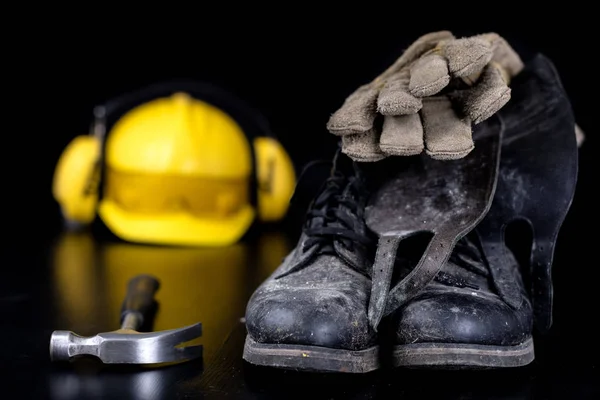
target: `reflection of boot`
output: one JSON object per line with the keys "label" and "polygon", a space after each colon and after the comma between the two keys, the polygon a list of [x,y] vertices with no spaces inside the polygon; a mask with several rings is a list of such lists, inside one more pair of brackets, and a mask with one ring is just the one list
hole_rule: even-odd
{"label": "reflection of boot", "polygon": [[309,370],[355,372],[367,372],[378,367],[378,351],[375,334],[367,321],[367,303],[371,285],[370,272],[372,261],[369,251],[373,246],[364,223],[363,213],[366,195],[361,174],[346,156],[337,152],[333,171],[308,211],[306,224],[296,247],[276,270],[253,294],[247,306],[246,321],[248,333],[243,357],[250,363],[278,367]]}
{"label": "reflection of boot", "polygon": [[[574,119],[569,102],[552,63],[543,56],[536,56],[512,83],[512,100],[499,112],[504,126],[503,142],[496,192],[489,212],[472,233],[458,243],[451,257],[434,280],[409,302],[396,310],[392,317],[396,332],[393,359],[396,366],[514,367],[530,363],[534,358],[532,334],[534,316],[538,327],[543,331],[551,326],[552,285],[550,271],[557,234],[573,198],[577,173],[577,145],[573,133]],[[521,267],[505,244],[504,235],[507,224],[518,219],[529,221],[533,234],[530,265]]]}

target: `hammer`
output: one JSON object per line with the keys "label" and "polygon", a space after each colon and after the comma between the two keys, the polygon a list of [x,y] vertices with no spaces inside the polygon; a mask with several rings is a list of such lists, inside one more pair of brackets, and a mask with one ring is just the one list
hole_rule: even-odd
{"label": "hammer", "polygon": [[82,337],[70,331],[54,331],[51,336],[50,343],[50,357],[52,361],[67,361],[77,356],[88,355],[98,357],[104,364],[157,364],[179,362],[185,361],[200,357],[202,353],[202,345],[184,347],[179,345],[202,336],[202,324],[200,323],[176,329],[155,332],[143,333],[136,331],[144,324],[144,319],[150,317],[156,305],[154,295],[160,286],[157,279],[148,275],[139,275],[129,280],[126,297],[122,305],[121,320],[121,328],[115,331],[103,333],[90,337]]}

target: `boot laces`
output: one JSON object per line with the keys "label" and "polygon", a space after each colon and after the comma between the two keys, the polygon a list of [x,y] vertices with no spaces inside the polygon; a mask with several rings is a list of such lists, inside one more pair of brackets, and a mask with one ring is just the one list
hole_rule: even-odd
{"label": "boot laces", "polygon": [[374,242],[368,233],[364,220],[365,185],[362,178],[356,169],[354,175],[348,176],[336,170],[334,165],[334,170],[323,186],[321,190],[312,203],[306,215],[304,233],[307,237],[303,245],[303,252],[315,246],[319,246],[317,253],[321,254],[334,252],[334,241],[338,243],[348,250],[353,251],[357,244],[367,248],[373,246]]}

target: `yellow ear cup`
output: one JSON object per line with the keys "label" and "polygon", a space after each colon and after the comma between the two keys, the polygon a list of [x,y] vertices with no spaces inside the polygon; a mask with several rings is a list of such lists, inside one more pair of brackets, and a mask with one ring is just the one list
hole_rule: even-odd
{"label": "yellow ear cup", "polygon": [[57,164],[54,175],[52,191],[54,199],[59,203],[64,217],[69,223],[88,224],[92,222],[95,216],[98,199],[98,190],[100,169],[98,163],[101,146],[100,140],[92,136],[78,136],[64,150]]}
{"label": "yellow ear cup", "polygon": [[296,178],[293,164],[289,156],[282,145],[275,138],[265,137],[256,137],[254,141],[257,169],[256,174],[258,186],[257,194],[258,200],[258,216],[261,221],[266,222],[272,222],[282,219],[285,215],[289,206],[289,202],[295,188]]}

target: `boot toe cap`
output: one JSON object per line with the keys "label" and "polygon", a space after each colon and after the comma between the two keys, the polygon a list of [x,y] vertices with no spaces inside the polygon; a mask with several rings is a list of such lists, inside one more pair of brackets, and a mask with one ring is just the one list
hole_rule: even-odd
{"label": "boot toe cap", "polygon": [[369,326],[364,305],[360,304],[348,294],[332,291],[297,290],[293,293],[286,291],[271,292],[256,296],[249,302],[246,313],[246,325],[250,336],[256,341],[262,343],[303,345],[352,350],[359,350],[369,347],[373,342],[373,334]]}
{"label": "boot toe cap", "polygon": [[498,298],[488,296],[484,297],[468,291],[425,295],[410,303],[395,317],[396,335],[397,344],[433,342],[509,346],[521,343],[531,336],[532,325],[531,308],[528,302],[524,302],[520,309],[513,309]]}

